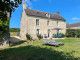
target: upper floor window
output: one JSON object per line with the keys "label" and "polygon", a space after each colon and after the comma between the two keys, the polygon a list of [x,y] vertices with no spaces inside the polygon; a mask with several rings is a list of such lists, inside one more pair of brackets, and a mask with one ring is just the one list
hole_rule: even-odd
{"label": "upper floor window", "polygon": [[58,19],[57,21],[57,27],[58,25]]}
{"label": "upper floor window", "polygon": [[36,19],[36,25],[39,25],[39,19]]}

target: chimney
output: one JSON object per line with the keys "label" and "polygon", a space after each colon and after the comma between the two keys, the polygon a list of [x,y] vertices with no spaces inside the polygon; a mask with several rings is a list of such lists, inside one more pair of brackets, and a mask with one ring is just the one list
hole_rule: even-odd
{"label": "chimney", "polygon": [[27,5],[25,0],[22,0],[23,12],[27,7]]}

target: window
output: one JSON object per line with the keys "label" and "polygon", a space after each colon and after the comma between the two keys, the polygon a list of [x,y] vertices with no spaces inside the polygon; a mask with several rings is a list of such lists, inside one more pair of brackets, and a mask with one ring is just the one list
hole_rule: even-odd
{"label": "window", "polygon": [[58,19],[57,21],[57,27],[58,25]]}
{"label": "window", "polygon": [[50,29],[48,29],[48,38],[50,35]]}
{"label": "window", "polygon": [[40,29],[37,29],[37,34],[39,34]]}
{"label": "window", "polygon": [[36,19],[36,26],[39,25],[39,19]]}
{"label": "window", "polygon": [[49,19],[47,22],[47,25],[49,25]]}

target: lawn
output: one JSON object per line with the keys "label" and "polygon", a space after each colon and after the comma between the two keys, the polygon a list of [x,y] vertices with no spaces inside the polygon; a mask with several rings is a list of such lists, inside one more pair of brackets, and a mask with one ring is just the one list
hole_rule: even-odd
{"label": "lawn", "polygon": [[29,43],[25,42],[21,44],[10,47],[9,47],[5,49],[0,50],[0,60],[80,60],[80,38],[67,38],[63,39],[59,39],[55,41],[59,42],[63,42],[64,44],[64,46],[56,47],[43,45],[43,40],[38,40],[30,42]]}

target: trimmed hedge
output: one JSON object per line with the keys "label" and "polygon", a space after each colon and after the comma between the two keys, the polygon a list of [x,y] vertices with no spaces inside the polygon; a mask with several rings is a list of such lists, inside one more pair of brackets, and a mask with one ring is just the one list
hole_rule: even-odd
{"label": "trimmed hedge", "polygon": [[37,36],[39,40],[43,38],[44,37],[40,34],[37,34]]}
{"label": "trimmed hedge", "polygon": [[66,37],[73,37],[80,38],[80,29],[67,29],[66,32]]}

